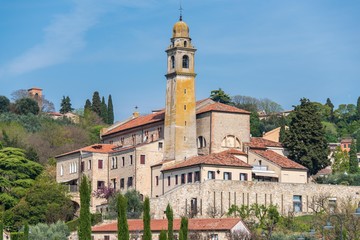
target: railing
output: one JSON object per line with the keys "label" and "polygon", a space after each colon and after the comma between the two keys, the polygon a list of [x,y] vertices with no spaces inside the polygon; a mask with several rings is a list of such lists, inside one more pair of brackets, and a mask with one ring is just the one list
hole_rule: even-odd
{"label": "railing", "polygon": [[264,171],[268,171],[268,166],[262,165],[253,165],[253,169],[252,170]]}

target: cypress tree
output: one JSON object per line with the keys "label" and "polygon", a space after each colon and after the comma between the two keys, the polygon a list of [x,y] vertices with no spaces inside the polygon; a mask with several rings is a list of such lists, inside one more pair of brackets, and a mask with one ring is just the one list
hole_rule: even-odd
{"label": "cypress tree", "polygon": [[84,107],[84,111],[88,110],[92,110],[91,101],[88,99],[87,99],[85,104]]}
{"label": "cypress tree", "polygon": [[321,116],[317,109],[316,105],[307,99],[304,98],[300,100],[301,104],[295,107],[293,117],[289,125],[289,130],[286,131],[285,139],[283,143],[289,152],[289,158],[299,163],[308,168],[311,174],[316,174],[319,170],[324,168],[330,164],[327,155],[327,143],[325,137],[325,132],[321,122]]}
{"label": "cypress tree", "polygon": [[285,133],[286,129],[285,131],[285,126],[283,123],[280,128],[279,137],[279,142],[283,142],[285,138]]}
{"label": "cypress tree", "polygon": [[359,131],[356,136],[356,151],[359,152],[360,152],[360,131]]}
{"label": "cypress tree", "polygon": [[3,240],[3,230],[4,226],[2,221],[0,221],[0,240]]}
{"label": "cypress tree", "polygon": [[111,93],[108,98],[108,112],[107,110],[108,115],[108,119],[107,123],[109,124],[113,124],[114,122],[114,115],[113,106]]}
{"label": "cypress tree", "polygon": [[26,223],[24,227],[24,231],[23,240],[28,240],[29,238],[29,227],[27,223]]}
{"label": "cypress tree", "polygon": [[180,230],[179,240],[187,240],[188,234],[188,219],[186,217],[182,217],[181,219],[181,223]]}
{"label": "cypress tree", "polygon": [[108,122],[108,119],[107,106],[105,102],[105,98],[103,97],[102,96],[101,109],[101,117],[103,122],[106,123]]}
{"label": "cypress tree", "polygon": [[356,145],[354,141],[352,141],[352,142],[349,154],[349,173],[358,173],[359,171],[359,165],[356,152]]}
{"label": "cypress tree", "polygon": [[328,120],[331,122],[333,122],[334,118],[334,106],[330,99],[331,98],[327,98],[325,105],[326,105],[330,107],[330,116]]}
{"label": "cypress tree", "polygon": [[173,211],[170,205],[171,204],[168,204],[166,210],[166,215],[168,222],[168,240],[172,240],[174,239],[173,228]]}
{"label": "cypress tree", "polygon": [[165,229],[164,231],[163,229],[160,233],[159,240],[167,240],[167,237]]}
{"label": "cypress tree", "polygon": [[65,113],[72,112],[74,110],[71,105],[71,101],[68,95],[66,98],[64,95],[63,98],[61,102],[61,104],[60,113],[64,114]]}
{"label": "cypress tree", "polygon": [[117,201],[117,210],[118,216],[117,221],[118,235],[118,239],[121,240],[129,240],[129,234],[127,218],[127,199],[121,194],[119,194]]}
{"label": "cypress tree", "polygon": [[90,197],[91,191],[89,182],[86,176],[87,175],[83,175],[80,186],[80,210],[79,225],[78,234],[79,236],[79,240],[87,240],[91,239],[91,224],[90,203]]}
{"label": "cypress tree", "polygon": [[93,111],[99,115],[97,116],[101,116],[101,106],[102,106],[100,98],[99,92],[95,91],[92,98],[92,111]]}
{"label": "cypress tree", "polygon": [[358,97],[357,101],[356,112],[357,120],[360,120],[360,97]]}
{"label": "cypress tree", "polygon": [[144,206],[143,221],[144,229],[143,240],[151,240],[152,238],[150,224],[150,204],[149,199],[150,198],[146,197],[144,202]]}

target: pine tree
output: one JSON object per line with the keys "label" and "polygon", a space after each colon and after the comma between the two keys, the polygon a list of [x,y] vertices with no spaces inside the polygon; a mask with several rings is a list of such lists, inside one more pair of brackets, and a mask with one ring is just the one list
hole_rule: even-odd
{"label": "pine tree", "polygon": [[91,101],[88,99],[87,99],[84,106],[84,111],[91,110],[92,110]]}
{"label": "pine tree", "polygon": [[334,118],[334,106],[330,99],[331,98],[327,98],[325,105],[328,105],[326,106],[330,107],[330,118],[328,120],[331,122],[333,122]]}
{"label": "pine tree", "polygon": [[68,95],[66,98],[64,95],[63,98],[61,102],[61,104],[60,113],[65,114],[65,113],[72,112],[74,110],[71,105],[71,101]]}
{"label": "pine tree", "polygon": [[285,138],[285,134],[286,128],[285,130],[285,125],[282,124],[280,128],[279,137],[279,142],[283,143],[281,142],[283,142]]}
{"label": "pine tree", "polygon": [[101,109],[101,115],[100,115],[102,119],[103,122],[106,123],[108,122],[108,119],[107,106],[105,102],[105,98],[103,97],[102,96]]}
{"label": "pine tree", "polygon": [[181,223],[180,230],[179,240],[187,240],[188,234],[188,219],[186,217],[182,217],[181,219]]}
{"label": "pine tree", "polygon": [[98,114],[98,116],[101,116],[101,106],[102,106],[100,98],[99,92],[95,91],[92,98],[92,111]]}
{"label": "pine tree", "polygon": [[151,240],[152,238],[151,230],[150,225],[150,204],[149,199],[150,198],[146,197],[144,202],[144,206],[143,221],[144,229],[143,240]]}
{"label": "pine tree", "polygon": [[117,217],[118,239],[121,240],[129,240],[129,234],[127,218],[127,210],[126,212],[127,206],[127,199],[121,194],[119,194],[117,201],[117,207],[118,219]]}
{"label": "pine tree", "polygon": [[168,240],[172,240],[174,239],[173,228],[173,211],[170,205],[171,204],[168,204],[166,210],[166,215],[168,222]]}
{"label": "pine tree", "polygon": [[356,112],[357,120],[360,120],[360,97],[358,97],[357,101]]}
{"label": "pine tree", "polygon": [[220,88],[217,90],[212,90],[211,93],[210,97],[213,101],[218,102],[225,104],[232,105],[231,98],[228,94],[227,94]]}
{"label": "pine tree", "polygon": [[283,144],[288,149],[289,153],[288,157],[308,168],[311,174],[316,174],[321,169],[325,168],[330,163],[327,157],[327,143],[325,137],[325,132],[321,122],[321,117],[315,104],[304,98],[300,100],[301,104],[295,107],[294,114],[289,126],[289,130],[286,131],[286,135]]}
{"label": "pine tree", "polygon": [[108,119],[107,123],[109,124],[113,124],[114,122],[114,113],[113,108],[112,97],[113,96],[109,95],[108,100],[108,112],[107,110],[108,115]]}
{"label": "pine tree", "polygon": [[79,240],[87,240],[91,239],[91,224],[90,203],[90,195],[91,193],[89,181],[85,175],[82,176],[80,187],[80,207],[79,228],[78,232],[79,238]]}
{"label": "pine tree", "polygon": [[350,148],[349,157],[349,173],[358,173],[359,171],[359,163],[357,158],[356,149],[356,145],[354,141],[353,140]]}

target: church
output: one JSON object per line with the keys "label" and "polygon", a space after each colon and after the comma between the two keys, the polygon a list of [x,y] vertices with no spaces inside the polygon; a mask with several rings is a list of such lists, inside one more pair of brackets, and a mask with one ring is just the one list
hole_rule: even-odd
{"label": "church", "polygon": [[[214,101],[210,99],[196,100],[195,91],[195,56],[196,50],[193,45],[190,37],[188,25],[181,18],[175,23],[169,45],[166,50],[167,56],[167,64],[165,108],[146,115],[135,112],[130,118],[114,124],[101,132],[101,143],[89,146],[56,156],[57,164],[57,181],[68,186],[71,192],[77,193],[81,177],[84,173],[91,181],[92,192],[102,188],[112,188],[116,191],[125,192],[130,189],[134,189],[140,192],[142,196],[157,198],[176,188],[180,188],[190,184],[202,184],[210,180],[255,182],[307,183],[308,175],[307,168],[287,158],[286,152],[280,143],[260,138],[250,137],[250,112]],[[106,204],[106,200],[92,197],[91,201],[92,211],[101,210]]]}

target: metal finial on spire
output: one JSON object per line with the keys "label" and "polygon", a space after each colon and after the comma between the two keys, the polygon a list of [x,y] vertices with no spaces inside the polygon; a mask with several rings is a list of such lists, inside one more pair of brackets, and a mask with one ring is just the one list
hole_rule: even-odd
{"label": "metal finial on spire", "polygon": [[182,10],[183,12],[182,4],[182,0],[180,0],[180,6],[179,10],[180,12],[180,16],[179,20],[182,21]]}

